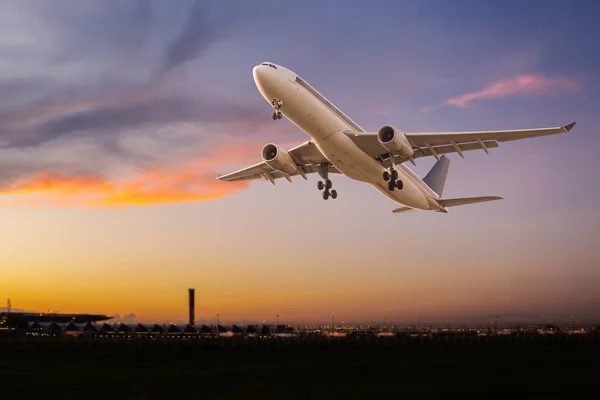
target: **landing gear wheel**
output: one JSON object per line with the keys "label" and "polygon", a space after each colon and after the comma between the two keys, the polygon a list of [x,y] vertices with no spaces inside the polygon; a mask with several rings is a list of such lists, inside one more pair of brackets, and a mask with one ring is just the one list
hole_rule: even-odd
{"label": "landing gear wheel", "polygon": [[393,181],[389,181],[388,184],[388,189],[391,191],[393,191],[395,187],[395,185]]}
{"label": "landing gear wheel", "polygon": [[273,99],[271,102],[272,108],[273,106],[274,111],[272,116],[273,120],[282,119],[282,114],[280,111],[280,109],[283,103],[281,100]]}
{"label": "landing gear wheel", "polygon": [[402,180],[398,180],[396,183],[396,187],[400,190],[403,189],[403,184]]}
{"label": "landing gear wheel", "polygon": [[392,180],[394,180],[394,181],[398,179],[398,172],[396,170],[392,169],[392,174],[391,172]]}
{"label": "landing gear wheel", "polygon": [[389,181],[390,177],[390,175],[388,171],[384,171],[383,174],[383,178],[385,182]]}
{"label": "landing gear wheel", "polygon": [[337,198],[337,191],[333,190],[329,190],[332,188],[332,181],[328,177],[328,173],[329,165],[319,165],[319,171],[318,169],[319,174],[325,181],[317,181],[317,188],[322,191],[323,191],[322,196],[324,200],[328,200],[331,196],[333,199]]}

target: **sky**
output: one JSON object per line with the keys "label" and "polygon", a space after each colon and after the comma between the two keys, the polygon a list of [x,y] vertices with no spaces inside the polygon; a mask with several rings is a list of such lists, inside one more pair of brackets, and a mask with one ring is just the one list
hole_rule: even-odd
{"label": "sky", "polygon": [[[573,317],[584,322],[600,322],[599,196],[600,54],[599,4],[594,1],[327,1],[201,1],[0,0],[0,298],[10,298],[14,309],[128,315],[133,321],[187,321],[187,288],[196,287],[197,321],[240,323],[265,321],[285,323],[343,321],[358,323],[413,323],[417,321],[473,323],[489,319],[570,322]],[[253,84],[252,67],[267,60],[292,69],[371,133],[388,123],[405,132],[465,131],[560,126],[576,120],[577,126],[567,134],[502,144],[496,149],[450,156],[451,162],[445,197],[499,195],[505,200],[452,209],[449,214],[427,213],[391,214],[397,205],[367,185],[339,176],[332,178],[339,198],[325,202],[316,188],[317,176],[272,184],[266,181],[231,183],[216,181],[216,176],[259,162],[262,145],[273,142],[289,148],[308,138],[288,120],[272,121],[270,108]],[[423,177],[436,160],[418,159],[414,170]]]}

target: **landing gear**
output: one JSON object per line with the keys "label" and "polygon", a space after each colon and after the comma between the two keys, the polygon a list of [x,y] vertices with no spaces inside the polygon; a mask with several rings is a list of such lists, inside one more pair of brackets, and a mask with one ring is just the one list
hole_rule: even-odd
{"label": "landing gear", "polygon": [[272,106],[275,110],[272,115],[272,119],[275,120],[280,119],[282,118],[282,114],[280,111],[280,109],[283,104],[284,103],[280,100],[275,99],[271,101],[271,104]]}
{"label": "landing gear", "polygon": [[388,172],[387,170],[383,172],[383,177],[384,181],[388,182],[388,190],[392,191],[396,189],[397,187],[400,191],[403,187],[403,183],[401,180],[397,180],[399,176],[397,171],[392,166]]}
{"label": "landing gear", "polygon": [[331,196],[332,200],[337,198],[337,190],[330,190],[332,187],[332,182],[328,178],[328,174],[329,164],[323,164],[318,166],[318,172],[325,181],[318,181],[317,186],[318,190],[323,191],[322,196],[324,200],[328,200]]}
{"label": "landing gear", "polygon": [[326,200],[330,197],[334,199],[338,198],[337,197],[337,191],[335,190],[329,190],[332,188],[332,184],[331,180],[327,179],[326,178],[325,182],[321,181],[318,182],[317,185],[318,190],[323,191],[323,199]]}

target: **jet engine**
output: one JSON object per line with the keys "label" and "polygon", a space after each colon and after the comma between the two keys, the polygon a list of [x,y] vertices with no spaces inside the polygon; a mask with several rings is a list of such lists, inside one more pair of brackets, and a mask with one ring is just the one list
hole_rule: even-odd
{"label": "jet engine", "polygon": [[413,159],[414,151],[412,146],[404,133],[391,126],[384,126],[378,131],[377,136],[379,143],[387,150],[394,155],[402,156],[406,159]]}
{"label": "jet engine", "polygon": [[287,151],[279,146],[274,144],[268,144],[263,147],[262,152],[262,158],[265,163],[272,168],[287,175],[294,175],[297,171],[297,167],[295,162]]}

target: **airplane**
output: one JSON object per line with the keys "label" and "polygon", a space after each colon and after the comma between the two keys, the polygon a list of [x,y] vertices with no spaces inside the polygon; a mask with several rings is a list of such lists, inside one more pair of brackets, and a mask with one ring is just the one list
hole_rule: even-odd
{"label": "airplane", "polygon": [[[499,200],[503,198],[496,196],[471,197],[446,199],[442,197],[450,161],[444,154],[457,153],[464,159],[464,151],[482,150],[489,154],[489,149],[498,147],[501,142],[562,133],[570,131],[576,122],[560,127],[532,129],[488,131],[421,133],[406,133],[390,125],[385,125],[376,132],[367,132],[293,71],[271,62],[265,62],[253,67],[253,77],[259,91],[273,109],[272,120],[279,120],[284,116],[310,136],[310,140],[287,151],[277,144],[269,143],[262,148],[262,161],[244,169],[217,177],[221,180],[231,182],[263,178],[274,184],[277,179],[284,178],[291,182],[291,177],[298,175],[307,180],[307,174],[318,173],[323,180],[317,184],[324,200],[337,199],[337,191],[332,189],[331,174],[342,174],[352,179],[370,184],[390,199],[402,205],[391,212],[398,213],[420,210],[447,213],[450,207]],[[417,158],[434,156],[438,161],[422,180],[403,163],[408,161],[415,165]]]}

